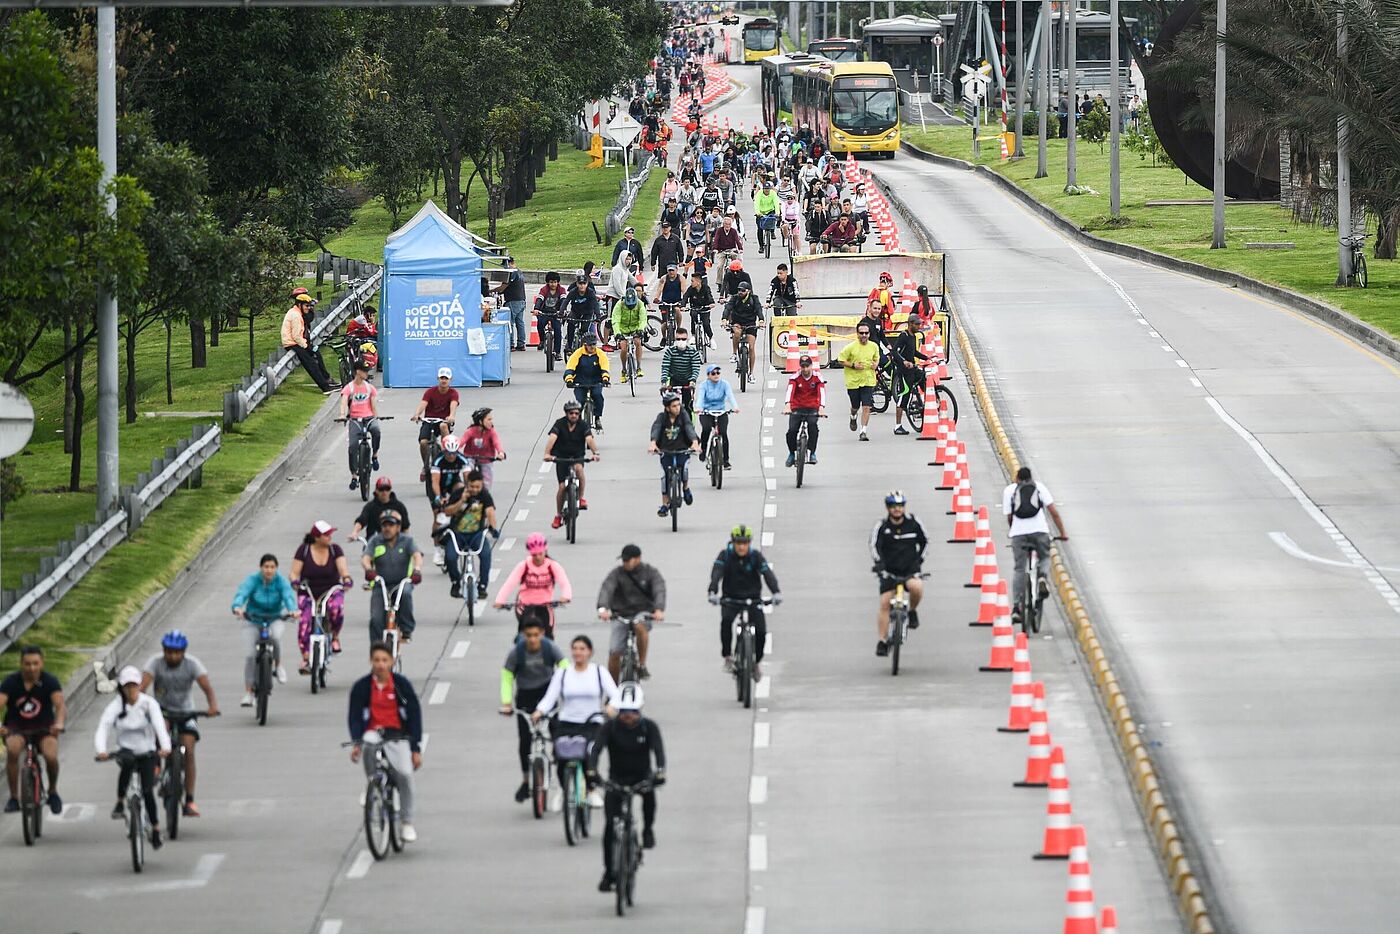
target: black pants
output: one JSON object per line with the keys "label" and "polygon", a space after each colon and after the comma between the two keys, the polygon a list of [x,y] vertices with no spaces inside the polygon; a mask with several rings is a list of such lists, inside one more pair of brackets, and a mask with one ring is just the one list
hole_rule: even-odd
{"label": "black pants", "polygon": [[798,409],[789,414],[789,419],[786,440],[788,452],[793,454],[796,450],[799,430],[802,423],[806,422],[808,426],[809,446],[809,452],[815,455],[819,435],[818,420],[818,411],[813,409]]}
{"label": "black pants", "polygon": [[[537,317],[536,326],[541,346],[545,348],[547,352],[557,355],[561,353],[562,335],[562,322],[559,316],[542,314]],[[552,332],[552,343],[549,336]]]}
{"label": "black pants", "polygon": [[[735,619],[744,607],[723,603],[721,610],[720,638],[723,658],[732,656],[733,624]],[[748,608],[749,617],[755,628],[756,661],[762,661],[766,642],[766,621],[762,607],[755,606]]]}
{"label": "black pants", "polygon": [[[532,733],[530,725],[524,718],[516,716],[518,731],[518,754],[522,774],[528,773],[532,739]],[[543,698],[548,688],[547,684],[543,687],[536,689],[517,688],[514,707],[520,712],[532,713]]]}
{"label": "black pants", "polygon": [[707,452],[711,431],[717,430],[722,440],[723,462],[727,465],[730,461],[730,446],[728,432],[728,413],[717,416],[701,413],[700,418],[702,429],[700,441],[701,452]]}
{"label": "black pants", "polygon": [[117,788],[118,800],[125,800],[131,776],[133,771],[139,771],[143,802],[151,826],[156,827],[159,822],[160,811],[157,807],[154,793],[156,782],[156,770],[158,759],[154,753],[141,756],[126,757],[121,760]]}
{"label": "black pants", "polygon": [[[608,791],[605,797],[605,827],[603,841],[603,857],[606,871],[611,872],[613,864],[612,859],[614,840],[612,820],[622,814],[623,806],[623,793],[615,791]],[[653,829],[656,813],[656,798],[654,790],[642,794],[643,829]],[[634,779],[621,779],[614,774],[613,780],[620,783],[631,784],[641,781],[642,777]]]}
{"label": "black pants", "polygon": [[332,389],[332,380],[319,353],[314,353],[309,349],[294,344],[291,349],[303,367],[323,392]]}

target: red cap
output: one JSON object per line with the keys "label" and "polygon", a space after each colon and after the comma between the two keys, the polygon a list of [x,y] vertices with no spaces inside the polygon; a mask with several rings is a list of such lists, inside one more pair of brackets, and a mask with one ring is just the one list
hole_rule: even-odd
{"label": "red cap", "polygon": [[376,480],[375,489],[378,490],[392,490],[392,483],[389,477],[385,476],[381,476]]}
{"label": "red cap", "polygon": [[310,529],[310,534],[314,536],[321,536],[333,533],[337,529],[324,520],[317,520]]}

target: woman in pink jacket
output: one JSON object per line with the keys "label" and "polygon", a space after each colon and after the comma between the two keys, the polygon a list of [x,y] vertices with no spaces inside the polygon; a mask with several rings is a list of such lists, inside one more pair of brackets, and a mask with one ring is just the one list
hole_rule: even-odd
{"label": "woman in pink jacket", "polygon": [[557,587],[559,604],[571,603],[572,591],[569,580],[561,564],[547,555],[547,538],[539,533],[533,533],[526,538],[526,547],[529,557],[517,564],[503,583],[495,598],[494,605],[503,609],[514,595],[518,628],[523,628],[524,623],[530,620],[537,620],[545,626],[547,637],[552,639],[554,634],[553,606]]}

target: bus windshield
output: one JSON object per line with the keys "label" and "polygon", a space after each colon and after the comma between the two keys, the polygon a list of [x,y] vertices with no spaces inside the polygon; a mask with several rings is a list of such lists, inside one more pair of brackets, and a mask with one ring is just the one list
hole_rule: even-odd
{"label": "bus windshield", "polygon": [[873,135],[894,127],[898,121],[898,98],[892,79],[885,77],[855,77],[839,79],[835,82],[831,97],[831,122],[838,128],[852,134],[866,136]]}
{"label": "bus windshield", "polygon": [[832,61],[841,63],[848,62],[859,62],[861,55],[861,46],[857,43],[846,41],[840,41],[826,42],[816,41],[809,44],[808,49],[809,53],[820,55]]}
{"label": "bus windshield", "polygon": [[751,27],[744,30],[743,37],[744,49],[752,51],[771,51],[777,48],[777,27]]}

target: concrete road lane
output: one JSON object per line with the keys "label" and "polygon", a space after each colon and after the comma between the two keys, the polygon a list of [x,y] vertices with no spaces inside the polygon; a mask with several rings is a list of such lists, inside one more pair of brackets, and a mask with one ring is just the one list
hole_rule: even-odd
{"label": "concrete road lane", "polygon": [[[875,169],[924,220],[949,258],[950,274],[1017,443],[1062,503],[1074,538],[1070,553],[1132,699],[1211,881],[1217,924],[1248,933],[1379,929],[1400,909],[1392,884],[1400,805],[1369,792],[1400,780],[1400,758],[1385,740],[1385,712],[1397,698],[1396,567],[1400,567],[1399,507],[1386,490],[1400,428],[1398,367],[1308,319],[1237,291],[1078,247],[990,185],[968,173],[905,158]],[[1335,880],[1321,893],[1316,879]]]}

